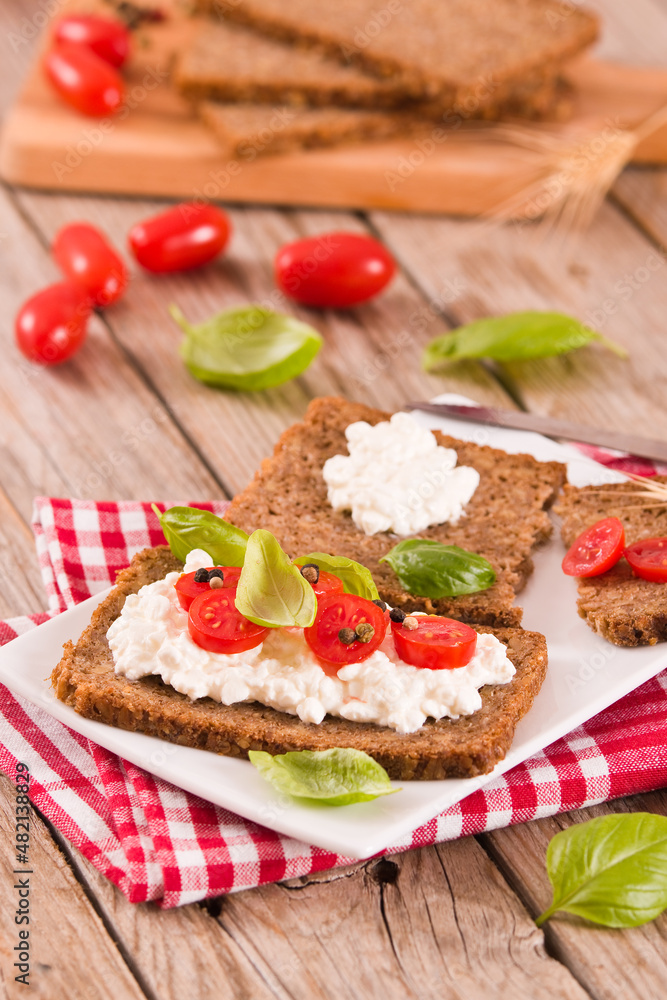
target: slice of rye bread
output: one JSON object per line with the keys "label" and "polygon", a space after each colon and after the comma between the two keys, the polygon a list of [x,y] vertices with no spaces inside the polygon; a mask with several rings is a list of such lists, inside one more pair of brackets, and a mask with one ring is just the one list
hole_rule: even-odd
{"label": "slice of rye bread", "polygon": [[372,424],[389,419],[390,414],[339,398],[323,398],[312,401],[303,421],[291,427],[282,435],[271,458],[265,459],[251,484],[234,500],[224,517],[249,533],[260,526],[271,531],[292,558],[317,551],[346,556],[369,567],[383,600],[406,611],[421,610],[493,627],[520,625],[522,611],[512,603],[532,570],[531,550],[548,539],[553,528],[545,510],[554,500],[565,478],[565,467],[558,462],[543,463],[527,455],[512,455],[500,450],[463,441],[435,432],[439,444],[457,450],[458,464],[472,466],[480,472],[480,483],[458,524],[435,525],[415,535],[458,546],[486,557],[497,573],[496,583],[486,591],[457,597],[432,600],[416,597],[404,591],[390,565],[379,561],[400,539],[386,532],[368,536],[356,527],[349,513],[332,510],[321,470],[326,460],[337,454],[348,454],[345,427],[360,419]]}
{"label": "slice of rye bread", "polygon": [[199,105],[199,113],[229,155],[252,161],[258,156],[284,154],[298,149],[323,148],[349,142],[386,139],[394,136],[412,134],[415,130],[415,119],[403,113],[376,112],[361,109],[276,107],[268,104],[224,103],[206,101]]}
{"label": "slice of rye bread", "polygon": [[398,780],[468,777],[489,772],[510,748],[517,722],[529,709],[546,675],[547,645],[542,634],[515,629],[492,630],[506,646],[517,673],[508,684],[481,688],[482,708],[472,716],[429,722],[412,734],[400,734],[389,728],[326,716],[320,725],[304,723],[296,717],[252,702],[225,706],[208,698],[193,701],[154,676],[132,681],[116,673],[105,633],[120,613],[127,595],[183,566],[165,545],[136,554],[129,568],[119,573],[116,587],[94,612],[90,624],[76,644],[66,643],[61,661],[52,672],[52,685],[58,697],[84,716],[132,731],[140,731],[172,742],[235,757],[247,757],[248,749],[262,750],[275,754],[293,750],[350,747],[365,751],[385,767],[391,777]]}
{"label": "slice of rye bread", "polygon": [[[440,120],[447,109],[437,103],[416,101],[407,97],[403,88],[389,80],[382,80],[330,59],[313,49],[298,48],[236,26],[206,20],[190,45],[178,54],[172,76],[176,88],[189,99],[215,101],[315,107],[367,108],[374,111],[402,109],[431,121]],[[555,118],[562,121],[567,107],[567,96],[563,82],[556,76],[546,77],[540,72],[535,79],[524,79],[505,104],[493,104],[486,106],[482,115],[487,119],[504,117]]]}
{"label": "slice of rye bread", "polygon": [[293,0],[288,4],[280,0],[197,0],[197,9],[245,25],[278,39],[317,46],[321,51],[346,64],[357,64],[378,77],[391,80],[409,96],[424,100],[435,100],[448,109],[458,104],[480,110],[489,105],[505,104],[526,79],[553,77],[566,62],[596,40],[598,32],[598,19],[585,10],[573,9],[563,13],[561,0],[411,0],[410,4],[391,4],[380,11],[375,0],[336,0],[335,4],[323,4],[314,0]]}
{"label": "slice of rye bread", "polygon": [[[624,646],[650,645],[667,640],[667,585],[635,578],[627,561],[622,559],[611,570],[599,576],[578,579],[578,612],[592,629],[614,644]],[[562,519],[561,536],[568,549],[583,531],[605,517],[618,517],[624,524],[626,543],[630,544],[645,538],[667,536],[667,506],[640,506],[648,503],[647,499],[638,495],[638,486],[630,481],[618,484],[578,488],[568,484],[555,510]],[[656,476],[653,481],[667,483],[667,476]]]}

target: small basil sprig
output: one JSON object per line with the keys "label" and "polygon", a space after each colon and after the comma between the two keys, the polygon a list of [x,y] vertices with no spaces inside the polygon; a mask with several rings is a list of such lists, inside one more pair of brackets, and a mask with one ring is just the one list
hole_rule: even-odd
{"label": "small basil sprig", "polygon": [[353,594],[371,600],[377,600],[379,595],[371,574],[368,569],[355,561],[342,556],[334,556],[319,552],[314,552],[297,558],[293,562],[300,567],[308,563],[315,563],[322,572],[330,573],[340,578],[343,584],[344,592]]}
{"label": "small basil sprig", "polygon": [[317,600],[312,587],[282,549],[275,537],[265,529],[257,529],[249,537],[242,571],[238,583],[235,601],[236,608],[247,618],[259,625],[270,627],[307,627],[313,624],[317,607]]}
{"label": "small basil sprig", "polygon": [[340,806],[369,801],[401,790],[392,786],[386,771],[371,757],[364,752],[348,748],[334,748],[330,750],[289,752],[274,756],[262,751],[249,751],[249,758],[260,774],[280,792],[297,798],[304,804]]}
{"label": "small basil sprig", "polygon": [[422,361],[425,370],[430,371],[445,363],[466,359],[487,358],[502,362],[529,360],[560,355],[580,348],[596,340],[620,357],[627,357],[627,350],[573,318],[557,312],[524,311],[500,317],[485,318],[460,327],[431,341],[424,350]]}
{"label": "small basil sprig", "polygon": [[320,350],[322,338],[315,329],[291,316],[281,314],[255,305],[225,311],[198,325],[191,325],[176,306],[170,306],[170,314],[187,335],[181,345],[181,355],[192,376],[207,384],[241,390],[257,391],[278,385],[295,377],[306,369]]}
{"label": "small basil sprig", "polygon": [[456,546],[447,546],[436,541],[425,539],[406,539],[397,544],[380,562],[388,562],[396,573],[403,588],[410,594],[434,599],[462,595],[486,590],[495,582],[496,576],[494,569],[485,558]]}
{"label": "small basil sprig", "polygon": [[554,892],[553,904],[535,920],[539,926],[557,911],[565,911],[596,923],[611,927],[634,927],[655,919],[667,906],[667,817],[646,813],[605,815],[571,827],[555,835],[548,846],[546,860],[548,873]]}
{"label": "small basil sprig", "polygon": [[197,508],[175,506],[162,513],[153,503],[152,508],[159,520],[163,532],[173,554],[184,563],[189,552],[194,549],[202,549],[208,553],[215,565],[239,567],[243,565],[248,537],[244,531],[212,513]]}

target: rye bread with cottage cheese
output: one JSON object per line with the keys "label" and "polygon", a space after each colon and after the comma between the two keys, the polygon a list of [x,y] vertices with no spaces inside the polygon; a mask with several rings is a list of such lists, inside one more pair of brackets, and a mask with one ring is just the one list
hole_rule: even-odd
{"label": "rye bread with cottage cheese", "polygon": [[511,744],[518,721],[528,711],[544,679],[547,666],[547,645],[542,634],[522,630],[477,628],[478,632],[492,632],[507,648],[507,654],[517,671],[507,685],[489,685],[481,688],[482,708],[473,715],[456,719],[429,720],[415,733],[400,734],[391,728],[328,716],[319,724],[303,723],[298,717],[252,702],[226,706],[209,698],[193,700],[153,676],[133,681],[116,674],[106,632],[119,615],[127,596],[183,566],[165,545],[136,554],[129,568],[119,573],[115,587],[94,612],[90,624],[76,643],[66,642],[62,659],[52,672],[52,685],[58,697],[82,715],[129,731],[139,731],[177,744],[204,749],[227,756],[245,758],[251,749],[277,754],[295,750],[321,750],[337,747],[352,747],[372,755],[395,780],[436,779],[470,777],[489,772],[505,756]]}
{"label": "rye bread with cottage cheese", "polygon": [[[615,645],[626,646],[652,645],[667,640],[667,584],[644,580],[634,576],[628,562],[623,557],[612,569],[598,576],[578,579],[577,612],[593,630]],[[568,549],[582,532],[603,518],[617,517],[623,522],[627,546],[645,538],[667,536],[667,505],[645,506],[649,500],[638,495],[638,486],[631,481],[612,485],[577,487],[567,485],[555,511],[562,519],[561,536]],[[655,476],[652,481],[667,483],[667,476]]]}
{"label": "rye bread with cottage cheese", "polygon": [[337,454],[347,454],[346,427],[357,420],[375,424],[391,417],[388,413],[336,397],[322,397],[311,402],[303,421],[290,427],[278,441],[273,456],[263,462],[253,481],[232,503],[224,517],[249,533],[259,527],[272,531],[291,558],[317,551],[349,557],[369,568],[384,601],[407,612],[420,611],[448,616],[468,623],[513,628],[521,623],[522,610],[513,603],[533,569],[532,551],[548,539],[553,529],[546,509],[553,503],[565,478],[565,466],[555,462],[541,462],[526,454],[511,454],[434,432],[438,443],[457,452],[459,465],[473,466],[480,473],[480,483],[457,524],[437,524],[413,535],[457,546],[485,557],[496,570],[496,583],[488,590],[468,595],[431,600],[410,595],[401,586],[391,566],[380,561],[400,539],[386,532],[368,536],[356,527],[349,512],[336,512],[330,505],[322,472],[325,461]]}

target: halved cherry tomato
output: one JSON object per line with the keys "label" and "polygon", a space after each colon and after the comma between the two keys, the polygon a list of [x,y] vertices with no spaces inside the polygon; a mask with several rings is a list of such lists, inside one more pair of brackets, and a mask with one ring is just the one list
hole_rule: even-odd
{"label": "halved cherry tomato", "polygon": [[571,576],[590,577],[602,574],[616,564],[623,554],[625,543],[623,523],[617,517],[609,517],[598,521],[579,535],[564,557],[562,567],[564,573]]}
{"label": "halved cherry tomato", "polygon": [[139,264],[151,272],[160,273],[193,269],[204,265],[214,259],[227,244],[231,230],[229,219],[223,211],[210,204],[182,203],[165,212],[136,224],[129,233],[129,245]]}
{"label": "halved cherry tomato", "polygon": [[392,622],[392,631],[396,652],[403,661],[417,667],[435,670],[454,669],[464,666],[471,660],[475,652],[477,641],[477,633],[467,625],[458,621],[439,616],[422,615],[414,617],[418,624],[416,629],[406,629],[402,623]]}
{"label": "halved cherry tomato", "polygon": [[26,301],[17,315],[15,323],[15,334],[18,347],[28,360],[44,365],[54,365],[62,363],[72,356],[81,346],[86,337],[87,325],[91,310],[90,298],[80,286],[72,282],[62,282],[48,287]]}
{"label": "halved cherry tomato", "polygon": [[321,236],[299,240],[283,246],[277,253],[274,266],[276,283],[285,294],[303,304],[316,307],[349,307],[368,300],[384,289],[394,275],[396,268],[395,262],[387,250],[379,241],[367,236],[343,232],[332,232]]}
{"label": "halved cherry tomato", "polygon": [[656,537],[638,541],[627,547],[623,553],[636,576],[649,581],[665,583],[667,579],[667,537]]}
{"label": "halved cherry tomato", "polygon": [[318,582],[312,586],[318,599],[330,594],[343,593],[344,589],[342,580],[338,577],[332,574],[320,570]]}
{"label": "halved cherry tomato", "polygon": [[[360,662],[368,658],[381,644],[385,636],[387,625],[387,619],[379,607],[368,600],[352,594],[342,593],[331,593],[319,599],[316,617],[313,625],[304,630],[304,636],[308,645],[318,658],[326,663],[341,667],[347,664]],[[356,640],[350,644],[344,643],[339,637],[340,630],[345,628],[353,630],[362,623],[367,623],[373,626],[374,632],[369,642],[361,642]]]}
{"label": "halved cherry tomato", "polygon": [[[174,585],[180,605],[184,610],[188,610],[194,598],[204,593],[214,592],[208,581],[195,582],[196,571],[181,575]],[[219,568],[223,574],[223,580],[222,589],[236,587],[241,571],[241,567],[212,567],[207,567],[208,570]]]}
{"label": "halved cherry tomato", "polygon": [[70,43],[56,44],[46,55],[44,63],[46,73],[50,81],[63,99],[82,114],[97,117],[109,116],[119,109],[124,100],[124,84],[117,70],[87,47]]}
{"label": "halved cherry tomato", "polygon": [[62,18],[55,27],[54,36],[55,43],[73,43],[83,45],[90,49],[98,56],[113,66],[120,67],[129,56],[131,35],[126,26],[120,21],[99,16],[81,14],[83,15],[72,15]]}
{"label": "halved cherry tomato", "polygon": [[100,231],[86,223],[74,223],[63,227],[57,234],[54,240],[52,250],[55,261],[66,276],[84,287],[91,297],[96,306],[107,306],[115,302],[122,296],[128,281],[128,273],[125,264]]}
{"label": "halved cherry tomato", "polygon": [[259,645],[271,629],[254,624],[244,617],[235,607],[236,587],[228,587],[209,591],[194,598],[189,608],[188,617],[188,627],[189,633],[195,643],[206,650],[216,653],[233,653],[246,651]]}

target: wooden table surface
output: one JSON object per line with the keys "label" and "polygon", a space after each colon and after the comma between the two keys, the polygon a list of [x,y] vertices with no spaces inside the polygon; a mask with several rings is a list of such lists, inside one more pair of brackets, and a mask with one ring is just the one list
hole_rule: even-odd
{"label": "wooden table surface", "polygon": [[[231,496],[246,484],[283,429],[300,417],[313,396],[335,392],[388,408],[450,388],[486,402],[654,436],[667,435],[667,270],[661,249],[667,242],[667,171],[631,168],[619,179],[590,230],[567,247],[540,246],[515,227],[480,234],[470,222],[422,216],[233,208],[234,238],[224,259],[198,274],[157,279],[136,271],[124,301],[92,321],[89,341],[74,361],[59,370],[36,370],[20,357],[13,343],[13,317],[24,298],[58,277],[47,248],[58,226],[80,218],[99,224],[120,247],[131,223],[156,211],[157,203],[0,189],[0,278],[5,362],[0,366],[0,540],[0,616],[38,611],[45,603],[29,525],[34,494],[111,499]],[[101,998],[299,1000],[481,998],[661,998],[667,994],[667,915],[642,928],[612,932],[557,917],[539,931],[532,920],[551,900],[543,859],[548,841],[558,830],[596,815],[638,809],[667,814],[667,794],[659,792],[451,843],[164,912],[151,905],[133,906],[46,822],[33,827],[33,969],[29,991],[14,984],[11,970],[15,926],[5,904],[0,917],[0,991],[2,995],[91,1000]],[[165,309],[173,301],[194,321],[222,308],[251,301],[277,303],[270,262],[281,242],[335,227],[377,234],[401,262],[401,274],[377,302],[349,312],[313,314],[293,309],[323,331],[326,346],[307,374],[282,387],[259,394],[235,395],[207,389],[189,377],[177,355],[179,336]],[[593,348],[566,358],[509,366],[504,379],[473,365],[436,379],[419,371],[420,347],[436,332],[476,317],[526,308],[561,309],[590,321],[630,349],[627,362]],[[600,8],[605,21],[604,57],[648,65],[667,63],[667,2],[663,0],[607,0]],[[37,29],[51,5],[39,0],[3,0],[0,10],[0,109],[7,109],[29,62]],[[1,841],[0,899],[11,899],[13,852],[7,835]],[[1,828],[9,831],[13,805],[9,781],[0,777]],[[124,432],[140,428],[133,447],[118,449]]]}

